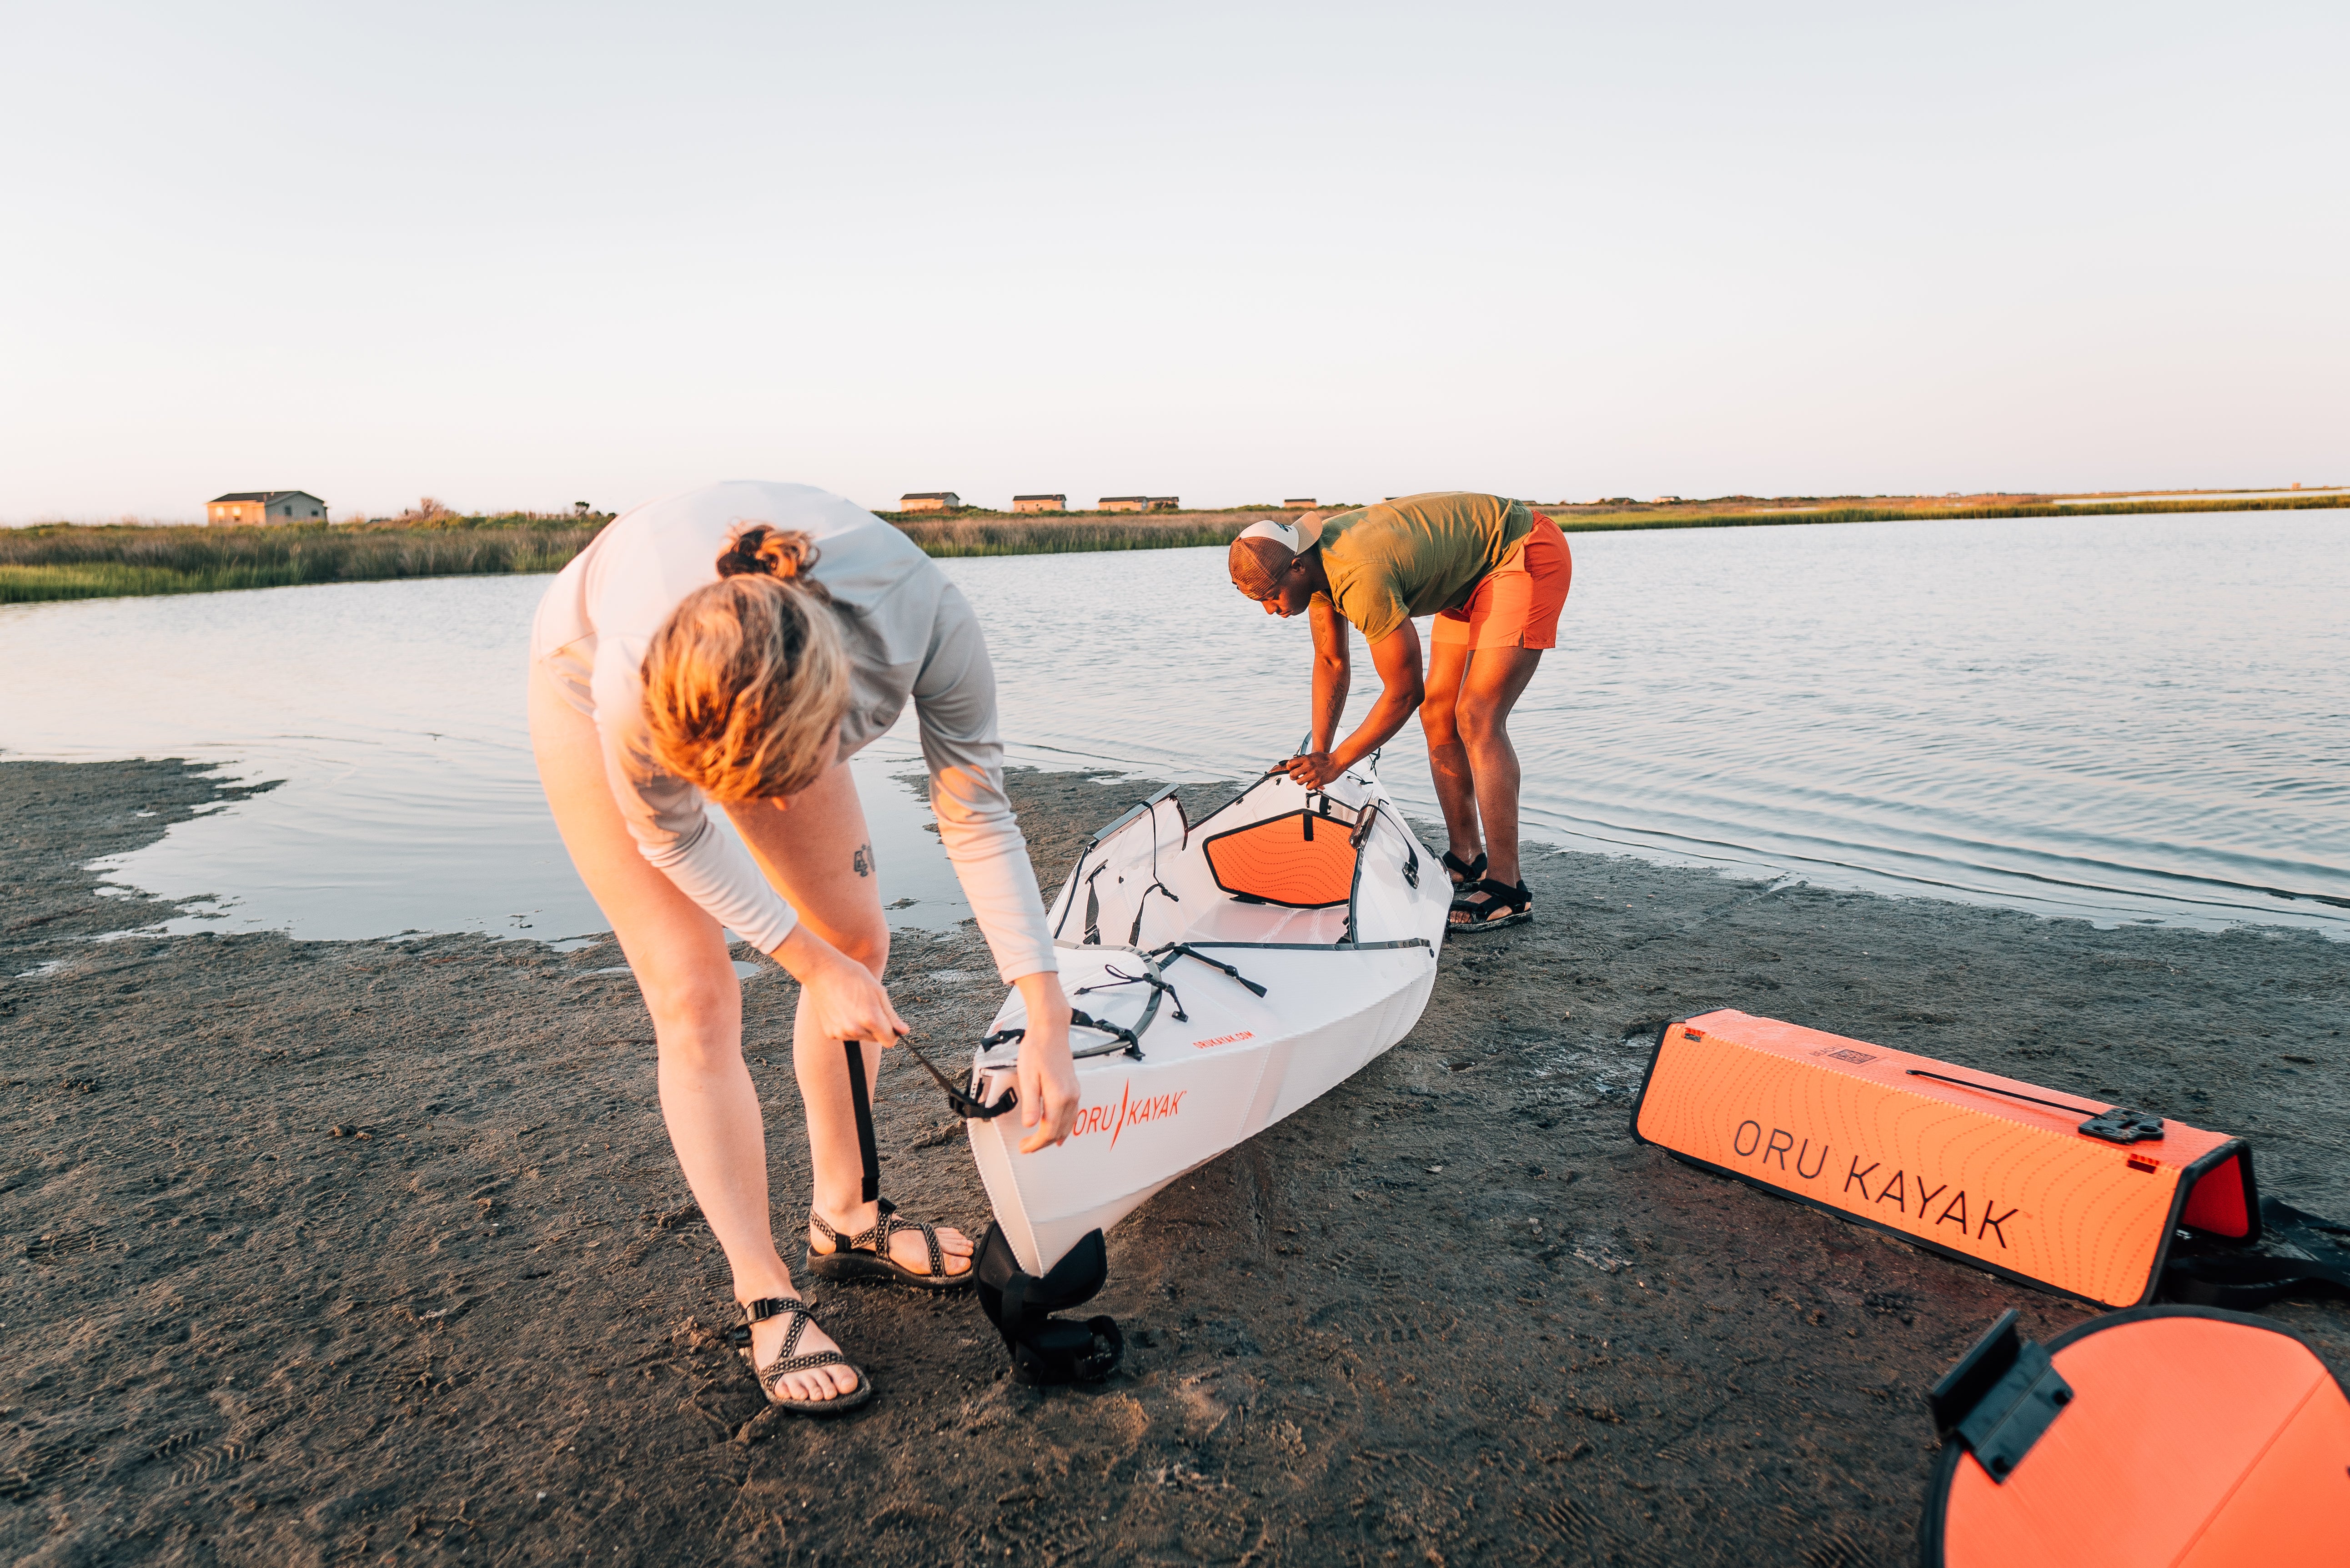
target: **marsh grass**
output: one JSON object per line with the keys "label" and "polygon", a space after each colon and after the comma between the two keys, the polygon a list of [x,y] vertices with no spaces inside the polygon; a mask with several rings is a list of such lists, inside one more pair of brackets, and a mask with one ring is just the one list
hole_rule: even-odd
{"label": "marsh grass", "polygon": [[[559,569],[593,538],[608,518],[519,514],[499,517],[447,516],[359,525],[240,527],[51,524],[0,531],[0,604],[447,576],[544,573]],[[1222,546],[1259,516],[1279,514],[1277,507],[1212,513],[1032,515],[975,513],[893,515],[895,524],[931,556],[956,557]],[[1831,505],[1816,511],[1646,507],[1620,512],[1544,508],[1568,533],[1919,521],[2327,509],[2350,507],[2350,493],[2235,500],[2210,499],[2059,505],[2033,502],[1971,507]]]}
{"label": "marsh grass", "polygon": [[0,603],[196,592],[424,576],[539,573],[559,569],[595,535],[601,518],[420,527],[357,526],[156,527],[49,525],[0,531]]}

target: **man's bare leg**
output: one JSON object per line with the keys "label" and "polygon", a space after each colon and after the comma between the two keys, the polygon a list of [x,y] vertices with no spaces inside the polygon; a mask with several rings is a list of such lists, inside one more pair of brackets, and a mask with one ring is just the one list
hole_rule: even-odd
{"label": "man's bare leg", "polygon": [[1450,852],[1462,862],[1473,863],[1485,847],[1480,831],[1478,800],[1470,755],[1458,728],[1457,706],[1470,662],[1470,651],[1466,644],[1433,642],[1420,711],[1434,788],[1444,817]]}
{"label": "man's bare leg", "polygon": [[1513,886],[1522,881],[1519,838],[1520,763],[1507,732],[1507,718],[1536,670],[1543,650],[1510,648],[1478,650],[1470,659],[1458,698],[1456,722],[1473,783],[1476,809],[1483,826],[1488,878]]}

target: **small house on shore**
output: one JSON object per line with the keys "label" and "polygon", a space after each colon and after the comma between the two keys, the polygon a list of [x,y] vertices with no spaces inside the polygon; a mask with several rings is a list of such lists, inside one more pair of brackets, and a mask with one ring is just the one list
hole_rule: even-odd
{"label": "small house on shore", "polygon": [[1067,509],[1066,494],[1053,493],[1049,494],[1020,494],[1014,497],[1013,510],[1016,513],[1054,513],[1064,512]]}
{"label": "small house on shore", "polygon": [[900,512],[924,512],[960,509],[962,504],[958,494],[951,492],[908,493],[901,495],[899,507]]}
{"label": "small house on shore", "polygon": [[327,521],[327,503],[301,490],[227,493],[206,503],[207,525],[277,524]]}
{"label": "small house on shore", "polygon": [[1142,512],[1150,508],[1151,498],[1146,495],[1128,495],[1098,498],[1097,509],[1107,512]]}
{"label": "small house on shore", "polygon": [[1682,498],[1677,495],[1667,494],[1655,497],[1650,504],[1662,505],[1667,504],[1682,504]]}

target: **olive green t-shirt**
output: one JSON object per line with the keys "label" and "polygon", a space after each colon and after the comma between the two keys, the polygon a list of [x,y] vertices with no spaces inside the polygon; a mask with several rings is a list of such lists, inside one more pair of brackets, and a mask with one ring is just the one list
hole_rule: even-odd
{"label": "olive green t-shirt", "polygon": [[1391,634],[1409,618],[1431,615],[1464,605],[1479,583],[1533,527],[1532,510],[1523,503],[1475,493],[1426,493],[1346,513],[1325,521],[1320,541],[1322,562],[1336,610],[1373,643]]}

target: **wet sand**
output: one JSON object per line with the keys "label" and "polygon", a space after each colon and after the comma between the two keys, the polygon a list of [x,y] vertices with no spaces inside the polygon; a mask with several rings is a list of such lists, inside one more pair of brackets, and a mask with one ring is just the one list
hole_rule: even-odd
{"label": "wet sand", "polygon": [[[616,953],[465,937],[306,944],[274,936],[91,939],[160,918],[161,906],[97,894],[85,861],[148,841],[223,793],[180,764],[0,764],[0,1556],[29,1563],[1774,1563],[1831,1567],[1908,1562],[1933,1440],[1919,1394],[2002,1308],[2043,1337],[2090,1313],[1686,1168],[1629,1140],[1626,1122],[1652,1021],[1730,1004],[2250,1134],[2264,1189],[2350,1218],[2349,948],[2303,931],[2116,929],[1560,853],[1530,861],[1537,923],[1452,944],[1420,1027],[1348,1085],[1164,1193],[1112,1234],[1108,1310],[1128,1331],[1128,1365],[1107,1385],[1045,1394],[1016,1387],[975,1301],[839,1286],[812,1291],[827,1324],[875,1377],[877,1401],[839,1422],[758,1420],[758,1392],[711,1333],[732,1319],[727,1278],[661,1135],[646,1015]],[[909,1210],[982,1229],[986,1207],[955,1123],[911,1062],[891,1061],[878,1102],[886,1189]],[[932,1043],[970,1041],[1000,997],[981,942],[901,934],[891,967],[901,1010]],[[778,972],[746,987],[746,1048],[766,1099],[780,1228],[795,1236],[807,1184],[787,1047],[794,987]],[[1014,793],[1048,877],[1138,789],[1079,775],[1017,774]],[[2290,1303],[2271,1311],[2350,1373],[2350,1308]]]}

